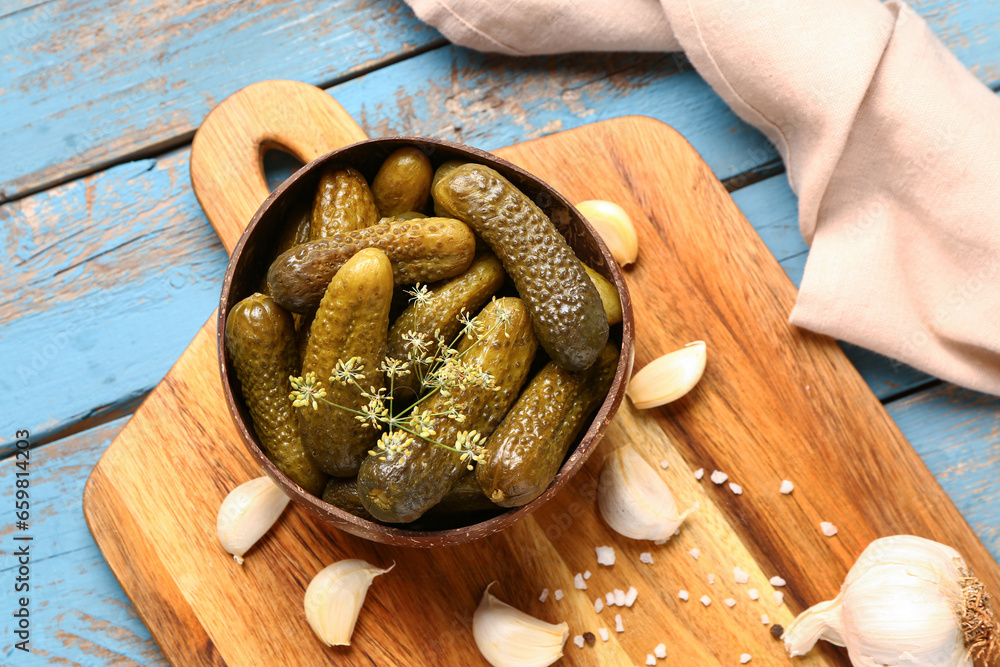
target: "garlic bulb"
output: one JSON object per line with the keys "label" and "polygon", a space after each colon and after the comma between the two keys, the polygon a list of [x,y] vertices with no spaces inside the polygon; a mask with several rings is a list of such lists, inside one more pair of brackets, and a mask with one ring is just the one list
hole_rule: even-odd
{"label": "garlic bulb", "polygon": [[576,208],[587,221],[595,230],[607,246],[614,259],[622,266],[635,262],[638,251],[638,241],[634,225],[628,213],[620,206],[612,202],[601,200],[588,200],[576,204]]}
{"label": "garlic bulb", "polygon": [[637,409],[646,409],[663,405],[679,399],[685,395],[700,381],[706,365],[707,355],[706,344],[702,341],[695,341],[680,349],[655,359],[633,375],[627,388],[627,393]]}
{"label": "garlic bulb", "polygon": [[626,446],[613,452],[605,462],[600,475],[597,497],[599,510],[606,523],[617,532],[632,539],[656,540],[669,540],[686,518],[700,506],[697,504],[680,514],[675,500],[668,486],[654,469],[631,447]]}
{"label": "garlic bulb", "polygon": [[554,626],[529,615],[497,599],[488,592],[492,582],[484,592],[481,602],[473,617],[473,632],[476,645],[486,660],[495,667],[547,667],[563,656],[562,648],[569,636],[568,625],[564,622]]}
{"label": "garlic bulb", "polygon": [[961,556],[951,547],[919,537],[901,535],[876,540],[867,547],[849,572],[838,596],[833,600],[820,603],[800,614],[783,634],[785,646],[792,657],[808,653],[819,639],[847,648],[852,664],[858,667],[926,666],[931,667],[972,667],[974,657],[987,656],[997,648],[997,627],[989,606],[989,599],[980,582],[971,576]]}
{"label": "garlic bulb", "polygon": [[266,476],[246,482],[230,492],[220,507],[217,519],[217,529],[218,539],[227,552],[233,555],[235,561],[239,564],[243,565],[243,555],[272,527],[287,505],[290,499]]}
{"label": "garlic bulb", "polygon": [[305,593],[304,604],[306,619],[318,638],[328,646],[350,645],[350,640],[368,589],[375,577],[390,571],[395,565],[383,570],[358,559],[348,559],[333,563],[322,570],[312,579]]}

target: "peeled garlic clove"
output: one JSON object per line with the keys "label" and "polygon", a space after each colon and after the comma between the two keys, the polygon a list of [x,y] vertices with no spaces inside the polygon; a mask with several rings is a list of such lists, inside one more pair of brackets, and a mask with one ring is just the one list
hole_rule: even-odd
{"label": "peeled garlic clove", "polygon": [[615,260],[622,266],[632,263],[636,260],[638,251],[638,241],[634,225],[628,213],[620,206],[612,202],[601,200],[586,200],[575,205],[577,209],[598,234],[607,246]]}
{"label": "peeled garlic clove", "polygon": [[473,618],[473,632],[476,644],[484,658],[495,667],[547,667],[563,656],[562,648],[569,636],[568,625],[564,622],[554,626],[529,615],[497,599],[488,592],[492,583],[487,588]]}
{"label": "peeled garlic clove", "polygon": [[683,513],[679,513],[676,502],[668,486],[654,469],[631,447],[626,446],[613,452],[605,462],[600,475],[597,497],[599,510],[606,523],[617,532],[632,539],[654,540],[669,540],[686,518],[699,507],[698,503]]}
{"label": "peeled garlic clove", "polygon": [[243,555],[272,527],[287,505],[290,499],[266,476],[246,482],[230,492],[220,507],[217,519],[217,532],[219,541],[227,552],[233,555],[235,561],[239,564],[243,565]]}
{"label": "peeled garlic clove", "polygon": [[347,559],[331,564],[322,570],[312,579],[305,593],[304,606],[307,621],[319,639],[329,646],[350,645],[350,640],[368,589],[375,577],[390,571],[394,565],[387,569],[380,569],[360,559]]}
{"label": "peeled garlic clove", "polygon": [[677,400],[685,395],[700,381],[705,368],[707,357],[706,344],[702,341],[694,341],[681,349],[655,359],[633,375],[626,391],[636,408],[647,409],[667,404]]}

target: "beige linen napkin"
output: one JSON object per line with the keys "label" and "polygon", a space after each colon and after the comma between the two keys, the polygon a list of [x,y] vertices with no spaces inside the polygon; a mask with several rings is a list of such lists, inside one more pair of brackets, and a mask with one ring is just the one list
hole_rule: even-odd
{"label": "beige linen napkin", "polygon": [[872,349],[958,384],[1000,396],[1000,100],[947,50],[913,11],[898,1],[882,5],[876,0],[596,0],[504,0],[408,0],[420,18],[438,27],[453,42],[481,50],[518,54],[598,50],[673,50],[678,42],[698,71],[741,117],[761,130],[777,147],[785,161],[792,189],[799,195],[800,232],[812,246],[790,323]]}

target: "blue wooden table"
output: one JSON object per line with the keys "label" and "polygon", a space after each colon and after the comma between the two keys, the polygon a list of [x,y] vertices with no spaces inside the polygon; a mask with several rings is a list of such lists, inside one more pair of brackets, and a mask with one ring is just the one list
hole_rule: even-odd
{"label": "blue wooden table", "polygon": [[[488,150],[614,116],[643,113],[673,125],[699,150],[794,281],[799,282],[808,250],[797,230],[796,204],[773,146],[734,116],[681,56],[609,54],[518,59],[478,54],[450,46],[432,29],[420,24],[399,0],[189,3],[156,3],[145,0],[4,0],[0,7],[0,247],[0,488],[3,610],[0,664],[123,665],[166,663],[106,566],[83,521],[80,496],[90,470],[144,396],[157,384],[216,306],[227,258],[188,185],[188,153],[191,136],[211,107],[245,84],[268,78],[294,78],[327,88],[371,135],[417,134],[461,141]],[[847,354],[995,557],[1000,555],[1000,400],[949,385],[868,352],[847,346]],[[915,7],[959,58],[987,85],[1000,89],[1000,3],[996,0],[917,0]],[[16,562],[11,555],[16,535],[32,536],[31,654],[14,651],[11,619]],[[31,515],[25,532],[14,526],[15,432],[30,430]],[[289,157],[271,154],[267,161],[274,180],[294,167]]]}

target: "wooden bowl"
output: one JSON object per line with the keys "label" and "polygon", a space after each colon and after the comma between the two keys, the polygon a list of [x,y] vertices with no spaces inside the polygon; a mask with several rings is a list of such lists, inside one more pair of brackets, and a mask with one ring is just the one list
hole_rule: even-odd
{"label": "wooden bowl", "polygon": [[[219,310],[218,329],[219,360],[226,403],[246,447],[272,480],[301,507],[328,524],[362,538],[388,544],[416,547],[457,545],[491,535],[511,525],[544,505],[579,471],[596,446],[622,401],[633,363],[633,323],[629,293],[619,269],[601,239],[567,200],[539,179],[512,164],[480,150],[446,141],[413,137],[392,137],[368,140],[337,149],[305,165],[271,193],[258,210],[241,237],[230,258],[224,280]],[[615,284],[621,297],[624,322],[611,328],[611,338],[620,346],[621,354],[612,387],[587,429],[579,436],[550,487],[539,497],[523,507],[488,514],[445,519],[424,517],[411,524],[386,525],[358,517],[315,497],[290,480],[265,455],[252,428],[248,412],[227,356],[224,335],[227,314],[236,303],[257,291],[269,265],[287,212],[303,199],[311,201],[324,166],[336,163],[355,167],[371,182],[381,163],[391,153],[402,146],[416,146],[426,153],[435,167],[448,160],[459,159],[491,166],[527,194],[550,218],[580,258]]]}

